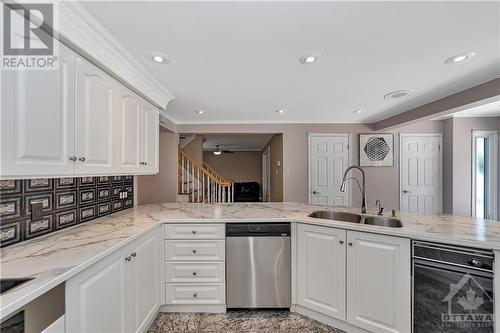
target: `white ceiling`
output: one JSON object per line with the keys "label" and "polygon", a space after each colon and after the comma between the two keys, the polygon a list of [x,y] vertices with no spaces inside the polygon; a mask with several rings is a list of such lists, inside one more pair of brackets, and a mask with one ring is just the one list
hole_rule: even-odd
{"label": "white ceiling", "polygon": [[434,120],[441,120],[450,118],[455,117],[500,117],[500,100],[481,105],[474,107],[461,111],[456,112],[442,117],[437,118]]}
{"label": "white ceiling", "polygon": [[[109,2],[96,1],[83,4],[163,85],[177,97],[166,109],[171,119],[178,123],[310,123],[373,122],[500,76],[500,2],[457,1],[431,2],[191,2],[143,1]],[[445,59],[455,55],[475,51],[477,56],[466,62],[450,65],[444,64]],[[410,97],[399,100],[386,100],[382,98],[388,92],[402,89],[414,90]],[[297,59],[310,51],[321,54],[320,61],[311,65],[301,65]],[[169,64],[155,64],[150,59],[151,52],[161,52],[171,60]],[[283,115],[273,112],[281,108],[288,110]],[[194,111],[200,109],[207,113],[198,116]],[[358,109],[365,110],[359,114],[352,113]]]}
{"label": "white ceiling", "polygon": [[216,149],[218,144],[222,150],[241,151],[262,151],[270,140],[274,134],[202,134],[204,139],[203,148],[204,151],[212,151]]}

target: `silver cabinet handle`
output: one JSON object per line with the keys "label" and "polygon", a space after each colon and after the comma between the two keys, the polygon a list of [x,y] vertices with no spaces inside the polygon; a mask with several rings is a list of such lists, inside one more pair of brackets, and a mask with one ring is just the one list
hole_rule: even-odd
{"label": "silver cabinet handle", "polygon": [[197,274],[197,272],[195,271],[191,273],[193,274],[191,275],[196,276]]}
{"label": "silver cabinet handle", "polygon": [[72,156],[68,159],[71,161],[76,161],[77,159],[77,157],[76,156]]}
{"label": "silver cabinet handle", "polygon": [[197,298],[198,296],[197,292],[196,294],[195,292],[193,295],[194,298]]}
{"label": "silver cabinet handle", "polygon": [[344,244],[344,241],[343,240],[339,240],[340,245],[341,244]]}
{"label": "silver cabinet handle", "polygon": [[352,242],[348,242],[348,245],[351,246],[354,244]]}
{"label": "silver cabinet handle", "polygon": [[85,162],[86,158],[84,157],[80,157],[78,160],[82,162]]}
{"label": "silver cabinet handle", "polygon": [[193,254],[196,254],[197,252],[196,248],[195,250],[194,248],[192,251]]}
{"label": "silver cabinet handle", "polygon": [[136,252],[134,252],[130,255],[133,257],[136,257],[137,253],[136,255]]}
{"label": "silver cabinet handle", "polygon": [[129,256],[125,258],[125,262],[126,261],[130,262],[131,260],[131,256]]}
{"label": "silver cabinet handle", "polygon": [[198,232],[196,230],[192,230],[192,234],[196,234]]}

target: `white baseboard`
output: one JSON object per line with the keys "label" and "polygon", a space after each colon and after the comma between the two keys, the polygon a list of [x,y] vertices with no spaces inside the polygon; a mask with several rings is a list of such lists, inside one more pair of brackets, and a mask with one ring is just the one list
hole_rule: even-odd
{"label": "white baseboard", "polygon": [[226,305],[210,305],[188,304],[184,305],[162,305],[159,310],[159,312],[184,312],[186,313],[191,312],[214,313],[226,313]]}
{"label": "white baseboard", "polygon": [[299,305],[292,305],[290,311],[298,313],[315,320],[346,332],[353,333],[370,333],[370,332],[356,326],[354,326],[344,321],[337,319],[331,317],[313,310],[308,309]]}

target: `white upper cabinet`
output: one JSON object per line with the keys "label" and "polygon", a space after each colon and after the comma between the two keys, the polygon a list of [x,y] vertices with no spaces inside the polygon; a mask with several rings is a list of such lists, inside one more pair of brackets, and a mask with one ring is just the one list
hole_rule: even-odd
{"label": "white upper cabinet", "polygon": [[158,172],[158,160],[159,148],[158,144],[159,140],[159,112],[154,106],[143,100],[142,124],[141,129],[142,129],[141,142],[141,160],[142,170],[145,172]]}
{"label": "white upper cabinet", "polygon": [[142,114],[142,100],[126,88],[121,87],[118,94],[117,123],[117,173],[137,173],[141,171],[141,150],[140,145],[142,141],[141,136],[142,132],[141,128]]}
{"label": "white upper cabinet", "polygon": [[76,173],[81,175],[96,174],[109,174],[114,172],[115,164],[115,139],[114,130],[116,111],[116,90],[119,88],[116,82],[103,72],[83,59],[77,58],[77,101],[76,124]]}
{"label": "white upper cabinet", "polygon": [[394,333],[399,332],[403,333],[411,332],[411,322],[410,239],[359,232],[347,231],[348,246],[347,257],[347,319],[349,323],[372,332]]}
{"label": "white upper cabinet", "polygon": [[303,224],[298,224],[298,261],[297,265],[298,283],[298,304],[305,307],[322,313],[338,319],[345,320],[345,301],[346,246],[345,242],[346,236],[346,230]]}
{"label": "white upper cabinet", "polygon": [[59,68],[55,70],[2,70],[1,77],[1,177],[44,176],[70,175],[74,174],[75,162],[70,159],[74,156],[75,124],[75,96],[74,92],[75,82],[75,54],[63,45],[59,44]]}

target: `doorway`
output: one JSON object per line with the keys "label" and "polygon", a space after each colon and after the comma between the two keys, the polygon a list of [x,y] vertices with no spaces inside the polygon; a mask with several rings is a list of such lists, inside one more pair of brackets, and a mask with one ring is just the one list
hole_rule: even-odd
{"label": "doorway", "polygon": [[443,198],[442,189],[443,185],[442,154],[442,134],[400,134],[400,205],[402,211],[422,213],[433,213],[437,214],[442,213],[442,206]]}
{"label": "doorway", "polygon": [[497,199],[498,195],[498,157],[497,153],[498,139],[498,135],[497,131],[479,131],[474,130],[472,133],[472,216],[477,218],[492,219],[497,219],[498,211],[498,203]]}
{"label": "doorway", "polygon": [[349,189],[345,192],[340,191],[344,171],[349,167],[349,134],[309,134],[309,138],[308,152],[309,156],[308,160],[309,196],[309,202],[313,204],[349,206]]}

